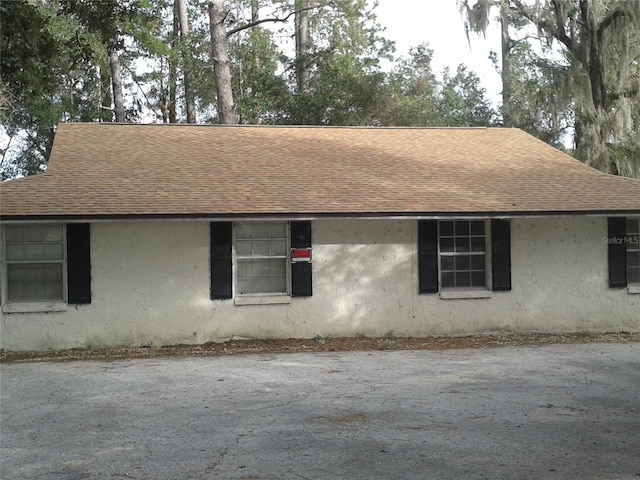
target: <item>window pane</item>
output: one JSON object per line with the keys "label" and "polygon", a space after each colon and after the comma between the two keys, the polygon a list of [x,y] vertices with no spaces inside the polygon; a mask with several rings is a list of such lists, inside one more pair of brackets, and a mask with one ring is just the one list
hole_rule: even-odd
{"label": "window pane", "polygon": [[270,226],[270,235],[273,239],[273,237],[277,237],[286,238],[286,224],[284,223],[271,223]]}
{"label": "window pane", "polygon": [[439,222],[439,232],[440,236],[453,236],[454,232],[454,222],[450,221],[443,221]]}
{"label": "window pane", "polygon": [[627,234],[638,233],[640,233],[640,220],[636,219],[627,218],[626,223],[626,230]]}
{"label": "window pane", "polygon": [[441,252],[454,252],[454,239],[452,238],[441,238],[440,241],[440,248]]}
{"label": "window pane", "polygon": [[470,228],[469,221],[456,221],[455,224],[455,235],[458,236],[468,236],[470,232]]}
{"label": "window pane", "polygon": [[471,224],[471,235],[479,235],[484,236],[485,234],[485,222],[483,221],[472,221]]}
{"label": "window pane", "polygon": [[252,232],[251,224],[245,223],[238,223],[234,225],[235,235],[236,239],[247,239],[251,238]]}
{"label": "window pane", "polygon": [[266,260],[259,259],[261,260],[253,260],[253,276],[264,276],[270,274],[270,260]]}
{"label": "window pane", "polygon": [[6,248],[6,255],[8,261],[20,261],[25,259],[24,257],[25,253],[24,252],[24,248],[23,244],[11,244],[7,243]]}
{"label": "window pane", "polygon": [[257,224],[253,224],[253,238],[269,238],[270,227],[268,223],[255,223]]}
{"label": "window pane", "polygon": [[24,231],[22,226],[6,226],[6,234],[7,242],[23,242],[24,238]]}
{"label": "window pane", "polygon": [[455,274],[452,272],[442,272],[441,279],[443,288],[448,288],[455,287]]}
{"label": "window pane", "polygon": [[64,260],[63,253],[63,245],[60,243],[53,243],[49,244],[43,244],[43,260]]}
{"label": "window pane", "polygon": [[287,256],[287,239],[277,239],[275,240],[271,240],[270,245],[271,255],[276,256]]}
{"label": "window pane", "polygon": [[253,275],[253,261],[251,260],[238,260],[237,265],[237,272],[239,277],[242,277],[249,276]]}
{"label": "window pane", "polygon": [[456,287],[470,287],[471,285],[471,281],[470,274],[467,272],[458,272],[456,273],[455,274],[455,279]]}
{"label": "window pane", "polygon": [[455,267],[456,271],[465,270],[469,270],[470,268],[470,258],[467,256],[460,256],[455,258]]}
{"label": "window pane", "polygon": [[34,225],[28,225],[23,227],[24,229],[24,242],[42,242],[44,239],[44,229],[42,226]]}
{"label": "window pane", "polygon": [[242,256],[251,256],[252,254],[252,243],[254,243],[250,240],[237,240],[236,243],[236,254]]}
{"label": "window pane", "polygon": [[257,294],[280,293],[285,293],[286,291],[285,284],[287,280],[283,277],[261,276],[256,276],[254,277],[246,277],[238,279],[238,289],[240,294]]}
{"label": "window pane", "polygon": [[475,255],[470,257],[471,259],[471,270],[483,270],[484,272],[485,266],[485,256],[483,255]]}
{"label": "window pane", "polygon": [[7,265],[7,292],[9,301],[44,301],[63,300],[63,268],[61,263],[59,264],[45,264],[11,265]]}
{"label": "window pane", "polygon": [[63,242],[63,233],[62,226],[58,225],[59,226],[47,226],[43,227],[44,229],[44,233],[43,237],[44,241],[49,242]]}
{"label": "window pane", "polygon": [[281,259],[269,259],[270,265],[270,271],[272,274],[281,276],[284,278],[286,275],[286,268],[287,262],[285,258]]}
{"label": "window pane", "polygon": [[443,256],[441,260],[441,269],[444,271],[452,271],[456,268],[454,266],[455,258],[456,257],[448,256]]}
{"label": "window pane", "polygon": [[455,251],[458,252],[469,252],[470,250],[470,242],[468,237],[463,237],[465,238],[456,238],[455,241]]}
{"label": "window pane", "polygon": [[253,275],[257,276],[272,275],[284,275],[286,266],[286,259],[257,259],[251,261],[253,264]]}
{"label": "window pane", "polygon": [[472,287],[485,287],[486,285],[486,276],[484,271],[480,272],[472,272],[471,275],[471,279]]}
{"label": "window pane", "polygon": [[640,284],[640,267],[629,267],[628,270],[628,283],[631,284]]}
{"label": "window pane", "polygon": [[483,237],[472,237],[471,240],[471,251],[476,252],[484,252],[485,250],[485,238]]}
{"label": "window pane", "polygon": [[269,240],[255,240],[254,243],[254,255],[259,256],[269,256],[270,252],[269,244],[270,244]]}
{"label": "window pane", "polygon": [[44,259],[43,250],[43,244],[30,244],[28,243],[24,245],[25,260],[30,261],[38,261]]}
{"label": "window pane", "polygon": [[635,233],[633,234],[627,234],[627,249],[630,250],[639,250],[640,248],[640,235]]}

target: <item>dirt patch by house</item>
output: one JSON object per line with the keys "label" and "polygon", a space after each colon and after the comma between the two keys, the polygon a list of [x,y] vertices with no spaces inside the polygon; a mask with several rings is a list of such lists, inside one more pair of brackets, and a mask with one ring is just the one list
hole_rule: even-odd
{"label": "dirt patch by house", "polygon": [[640,333],[617,333],[591,334],[584,333],[570,334],[534,334],[524,335],[500,334],[460,337],[433,337],[423,338],[389,337],[379,338],[357,337],[298,339],[264,340],[248,339],[233,340],[217,343],[212,342],[200,345],[147,346],[75,349],[41,352],[0,352],[0,362],[28,362],[51,361],[92,360],[107,360],[180,356],[213,356],[278,353],[396,350],[439,350],[473,348],[494,348],[508,346],[530,346],[554,344],[619,343],[640,342]]}

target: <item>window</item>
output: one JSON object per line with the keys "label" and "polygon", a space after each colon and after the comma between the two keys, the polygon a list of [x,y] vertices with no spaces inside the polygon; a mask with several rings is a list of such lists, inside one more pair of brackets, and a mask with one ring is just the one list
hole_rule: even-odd
{"label": "window", "polygon": [[236,294],[241,295],[275,295],[288,293],[287,284],[288,247],[287,222],[261,222],[259,223],[234,223],[234,241],[236,265]]}
{"label": "window", "polygon": [[291,263],[289,252],[290,248],[311,250],[311,221],[273,222],[246,222],[234,223],[226,221],[210,222],[210,273],[211,287],[210,292],[212,300],[224,300],[236,297],[237,304],[270,303],[287,303],[288,297],[312,297],[312,261],[298,261]]}
{"label": "window", "polygon": [[626,240],[627,274],[628,284],[636,284],[640,285],[640,219],[626,218]]}
{"label": "window", "polygon": [[418,220],[418,286],[420,294],[431,294],[440,292],[441,298],[487,298],[487,292],[492,291],[511,292],[511,246],[510,219],[474,220]]}
{"label": "window", "polygon": [[439,248],[441,279],[441,286],[444,290],[448,288],[457,289],[483,289],[487,287],[486,274],[486,251],[485,222],[481,220],[458,220],[454,221],[439,221]]}
{"label": "window", "polygon": [[30,225],[9,225],[5,226],[6,278],[6,303],[42,302],[65,301],[65,253],[64,230],[62,225]]}

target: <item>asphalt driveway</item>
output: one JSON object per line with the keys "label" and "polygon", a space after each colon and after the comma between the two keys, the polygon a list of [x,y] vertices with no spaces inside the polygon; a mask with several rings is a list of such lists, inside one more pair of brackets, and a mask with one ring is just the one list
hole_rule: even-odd
{"label": "asphalt driveway", "polygon": [[5,364],[0,365],[1,463],[0,478],[5,479],[391,479],[460,478],[640,479],[640,344],[559,345],[538,347],[465,350],[292,354],[55,363]]}

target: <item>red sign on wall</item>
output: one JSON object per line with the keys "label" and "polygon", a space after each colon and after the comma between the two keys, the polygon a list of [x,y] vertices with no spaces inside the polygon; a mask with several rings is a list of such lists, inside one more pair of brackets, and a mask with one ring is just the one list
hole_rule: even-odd
{"label": "red sign on wall", "polygon": [[311,262],[311,248],[291,248],[291,258],[292,262]]}

